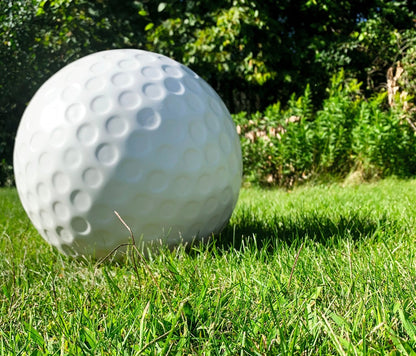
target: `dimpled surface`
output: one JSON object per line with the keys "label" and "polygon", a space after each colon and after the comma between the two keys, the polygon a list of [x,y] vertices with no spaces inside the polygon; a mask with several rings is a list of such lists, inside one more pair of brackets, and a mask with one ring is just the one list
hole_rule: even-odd
{"label": "dimpled surface", "polygon": [[172,244],[206,236],[219,231],[228,222],[238,198],[241,181],[242,163],[239,139],[229,113],[222,101],[212,88],[190,69],[167,57],[146,51],[121,49],[99,52],[80,59],[66,66],[49,79],[36,93],[23,115],[16,138],[14,154],[14,166],[17,188],[23,206],[34,225],[45,240],[65,254],[102,257],[120,244],[129,242],[129,234],[114,214],[115,209],[133,230],[136,240],[145,242],[160,240]]}

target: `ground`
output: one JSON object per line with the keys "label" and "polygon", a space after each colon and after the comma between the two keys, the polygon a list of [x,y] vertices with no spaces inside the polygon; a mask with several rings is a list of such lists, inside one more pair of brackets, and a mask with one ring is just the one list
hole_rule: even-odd
{"label": "ground", "polygon": [[243,188],[239,202],[229,224],[221,235],[190,247],[180,246],[173,250],[163,249],[143,260],[137,255],[122,263],[71,260],[55,251],[41,239],[24,214],[14,189],[0,189],[0,202],[0,350],[1,354],[144,354],[265,355],[310,354],[412,354],[416,347],[415,294],[416,180],[387,179],[376,183],[344,186],[336,184],[300,187],[292,191]]}

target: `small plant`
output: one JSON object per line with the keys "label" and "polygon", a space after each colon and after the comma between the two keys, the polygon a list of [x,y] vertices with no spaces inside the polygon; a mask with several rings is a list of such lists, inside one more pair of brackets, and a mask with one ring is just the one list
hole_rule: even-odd
{"label": "small plant", "polygon": [[357,109],[363,99],[360,93],[361,84],[355,80],[346,80],[343,70],[341,72],[333,76],[328,91],[330,96],[323,102],[323,108],[317,113],[315,123],[315,149],[318,155],[318,168],[320,172],[331,173],[338,175],[344,175],[349,172],[353,165],[352,156],[352,132],[357,120]]}
{"label": "small plant", "polygon": [[359,115],[359,119],[356,126],[353,131],[353,155],[356,166],[362,169],[365,176],[385,176],[389,175],[408,176],[415,173],[415,154],[416,142],[414,134],[406,121],[402,119],[401,110],[393,109],[382,110],[383,103],[386,102],[386,93],[382,93],[368,101],[363,101],[360,106]]}
{"label": "small plant", "polygon": [[234,116],[241,139],[243,158],[244,173],[247,180],[263,183],[291,186],[298,181],[307,179],[313,170],[314,154],[312,147],[313,139],[312,121],[313,113],[310,89],[308,85],[303,95],[298,98],[293,94],[285,111],[279,102],[267,107],[263,113],[258,112],[250,116],[244,112]]}
{"label": "small plant", "polygon": [[362,84],[354,79],[348,80],[342,71],[332,77],[328,93],[328,98],[324,100],[322,108],[315,112],[312,103],[309,85],[305,90],[304,94],[299,97],[292,95],[285,108],[278,102],[257,113],[250,115],[244,112],[234,116],[241,139],[243,155],[244,175],[248,181],[289,187],[312,178],[320,180],[329,175],[342,179],[355,170],[365,179],[394,175],[406,177],[416,174],[416,128],[413,117],[415,111],[411,102],[412,98],[405,92],[385,91],[366,99],[360,89]]}

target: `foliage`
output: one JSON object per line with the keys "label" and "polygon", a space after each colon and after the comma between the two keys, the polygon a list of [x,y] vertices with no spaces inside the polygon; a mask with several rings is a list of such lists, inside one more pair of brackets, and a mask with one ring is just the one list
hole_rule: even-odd
{"label": "foliage", "polygon": [[241,139],[244,171],[247,179],[255,181],[274,183],[282,185],[291,185],[296,181],[307,178],[314,164],[313,140],[311,127],[314,125],[312,121],[313,113],[310,90],[308,85],[303,96],[297,98],[293,94],[286,109],[282,109],[279,102],[266,108],[263,113],[258,112],[252,115],[243,112],[234,116]]}
{"label": "foliage", "polygon": [[[277,157],[268,169],[271,174],[272,167],[281,167],[281,172],[299,169],[291,174],[297,177],[319,158],[326,163],[319,167],[327,171],[341,168],[336,166],[338,157],[348,157],[348,147],[340,148],[341,143],[349,144],[348,127],[337,133],[334,125],[335,119],[325,124],[325,117],[343,117],[345,124],[350,125],[349,119],[341,114],[335,105],[348,105],[341,96],[328,103],[326,90],[332,77],[343,69],[347,77],[363,83],[360,88],[365,98],[373,97],[384,87],[386,70],[400,60],[406,71],[399,83],[412,99],[416,93],[414,86],[415,40],[415,6],[411,1],[373,0],[318,1],[312,0],[280,1],[240,0],[144,1],[122,2],[115,0],[19,0],[15,1],[0,1],[0,145],[0,184],[10,180],[8,176],[12,162],[13,141],[19,121],[28,102],[38,88],[49,76],[68,63],[89,53],[105,49],[125,47],[143,48],[170,56],[194,69],[217,90],[232,113],[251,116],[278,101],[292,107],[292,92],[299,99],[308,85],[315,114],[306,116],[305,123],[285,124],[288,113],[274,113],[288,132],[283,140],[290,136],[294,127],[304,128],[315,125],[311,119],[312,115],[334,140],[337,134],[341,139],[334,151],[317,152],[300,163],[287,146],[273,138],[274,152],[290,158],[286,166]],[[312,138],[308,137],[303,144],[309,147]],[[414,111],[407,113],[414,116]]]}
{"label": "foliage", "polygon": [[355,157],[356,164],[360,166],[368,176],[378,175],[383,176],[389,175],[410,176],[416,174],[416,162],[415,158],[416,150],[416,142],[415,133],[403,116],[402,111],[397,109],[381,110],[386,94],[380,94],[368,102],[364,101],[361,104],[359,114],[359,120],[353,132],[353,150]]}
{"label": "foliage", "polygon": [[416,74],[416,38],[414,35],[413,31],[409,30],[402,33],[396,33],[397,40],[400,51],[397,57],[395,63],[391,66],[397,69],[400,65],[404,69],[403,73],[398,79],[398,85],[400,85],[401,90],[407,93],[412,100],[416,94],[416,80],[415,82]]}
{"label": "foliage", "polygon": [[323,1],[300,0],[288,2],[258,1],[254,0],[212,1],[177,1],[165,2],[158,17],[150,10],[146,13],[150,22],[148,26],[148,48],[165,53],[190,66],[212,84],[225,100],[232,112],[247,111],[253,112],[279,99],[287,102],[292,92],[301,94],[308,83],[315,83],[311,88],[316,103],[320,104],[329,78],[345,66],[349,76],[365,82],[367,73],[369,86],[373,89],[385,81],[384,73],[400,52],[397,35],[407,30],[413,32],[412,20],[414,16],[412,5],[405,2],[379,0]]}
{"label": "foliage", "polygon": [[387,92],[382,92],[368,99],[363,96],[360,88],[363,84],[354,79],[346,79],[343,70],[332,77],[327,99],[324,100],[322,109],[314,113],[308,88],[300,98],[291,97],[287,109],[282,109],[280,103],[272,105],[264,111],[249,115],[243,113],[234,116],[240,132],[243,152],[244,173],[247,180],[262,183],[269,183],[288,186],[310,179],[331,175],[342,179],[353,171],[359,171],[363,179],[393,175],[407,177],[416,174],[416,135],[414,126],[403,109],[403,102],[397,92],[394,106],[390,107],[387,101]]}
{"label": "foliage", "polygon": [[[23,58],[14,62],[14,68],[20,71],[24,68],[36,87],[59,67],[81,56],[104,48],[125,47],[144,47],[168,55],[190,66],[212,84],[222,95],[233,112],[263,108],[278,98],[287,101],[293,92],[301,94],[307,83],[315,83],[310,89],[319,103],[328,78],[342,67],[348,67],[349,75],[363,81],[362,73],[373,69],[375,61],[378,72],[384,73],[400,51],[397,45],[400,41],[398,36],[404,31],[412,32],[413,6],[403,1],[374,0],[370,1],[361,0],[336,2],[331,0],[323,1],[300,0],[289,2],[246,0],[185,1],[177,0],[166,2],[151,1],[121,3],[115,0],[92,1],[88,0],[21,0],[0,3],[1,53],[9,58]],[[15,82],[18,86],[27,84],[27,78],[21,73]],[[13,68],[13,62],[3,61],[3,66]],[[30,98],[31,92],[24,96],[26,101]],[[377,61],[378,56],[383,56],[383,61]]]}
{"label": "foliage", "polygon": [[414,6],[406,1],[374,1],[372,6],[368,6],[365,15],[357,13],[356,24],[340,36],[338,40],[330,43],[317,54],[317,60],[330,72],[338,71],[341,67],[345,68],[348,76],[355,78],[359,81],[365,83],[364,89],[372,91],[380,89],[385,83],[386,70],[403,56],[404,39],[409,32],[414,34],[414,26],[409,26],[414,16]]}
{"label": "foliage", "polygon": [[0,186],[4,186],[9,187],[14,185],[14,177],[13,168],[4,158],[0,163]]}
{"label": "foliage", "polygon": [[352,129],[355,125],[357,105],[361,99],[359,91],[361,84],[354,80],[346,80],[343,71],[332,77],[329,91],[329,97],[324,100],[322,109],[318,111],[315,123],[315,145],[316,149],[319,153],[319,170],[326,172],[331,172],[337,174],[344,174],[349,171],[351,164],[351,135]]}
{"label": "foliage", "polygon": [[112,0],[95,2],[84,0],[57,0],[53,1],[37,0],[0,1],[0,68],[1,72],[0,81],[0,162],[6,161],[0,165],[0,185],[10,179],[8,167],[12,164],[12,154],[14,138],[18,124],[26,105],[39,87],[45,80],[63,66],[76,59],[92,52],[113,47],[142,46],[144,36],[136,29],[142,27],[143,23],[137,24],[130,20],[131,14],[137,11],[136,3],[129,5],[121,5],[119,1]]}

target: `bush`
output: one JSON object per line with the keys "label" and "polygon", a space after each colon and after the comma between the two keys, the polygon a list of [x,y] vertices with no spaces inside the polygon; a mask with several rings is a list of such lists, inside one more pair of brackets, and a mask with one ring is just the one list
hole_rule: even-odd
{"label": "bush", "polygon": [[357,169],[361,169],[367,177],[374,176],[378,176],[382,177],[392,175],[406,177],[416,173],[416,137],[411,127],[404,118],[402,110],[398,108],[393,108],[383,109],[383,105],[386,101],[386,93],[376,96],[368,101],[363,101],[360,106],[358,115],[359,119],[356,126],[353,131],[353,148],[355,165]]}
{"label": "bush", "polygon": [[313,115],[313,110],[309,85],[302,96],[297,99],[293,94],[285,111],[279,102],[266,108],[263,113],[258,112],[250,116],[244,112],[234,116],[241,139],[244,173],[247,180],[263,183],[291,186],[298,181],[306,179],[313,170],[315,155],[313,148]]}
{"label": "bush", "polygon": [[355,80],[345,80],[344,73],[342,70],[340,73],[332,77],[329,91],[329,96],[323,103],[322,109],[317,112],[315,123],[315,130],[314,134],[315,140],[314,145],[318,155],[317,167],[321,173],[333,173],[343,175],[349,172],[353,164],[352,159],[352,130],[356,123],[357,117],[357,109],[362,99],[360,95],[360,86],[362,85]]}
{"label": "bush", "polygon": [[389,106],[386,91],[372,97],[367,100],[360,91],[361,84],[355,80],[346,80],[342,71],[332,78],[327,97],[324,101],[321,109],[314,113],[309,87],[298,99],[293,94],[284,110],[279,102],[266,108],[264,112],[258,112],[252,115],[243,112],[234,116],[241,139],[243,155],[244,174],[247,181],[290,187],[312,178],[316,180],[331,176],[343,179],[352,171],[359,171],[364,178],[383,177],[391,175],[406,177],[416,174],[416,136],[408,119],[407,113],[398,93],[396,99],[397,105]]}

